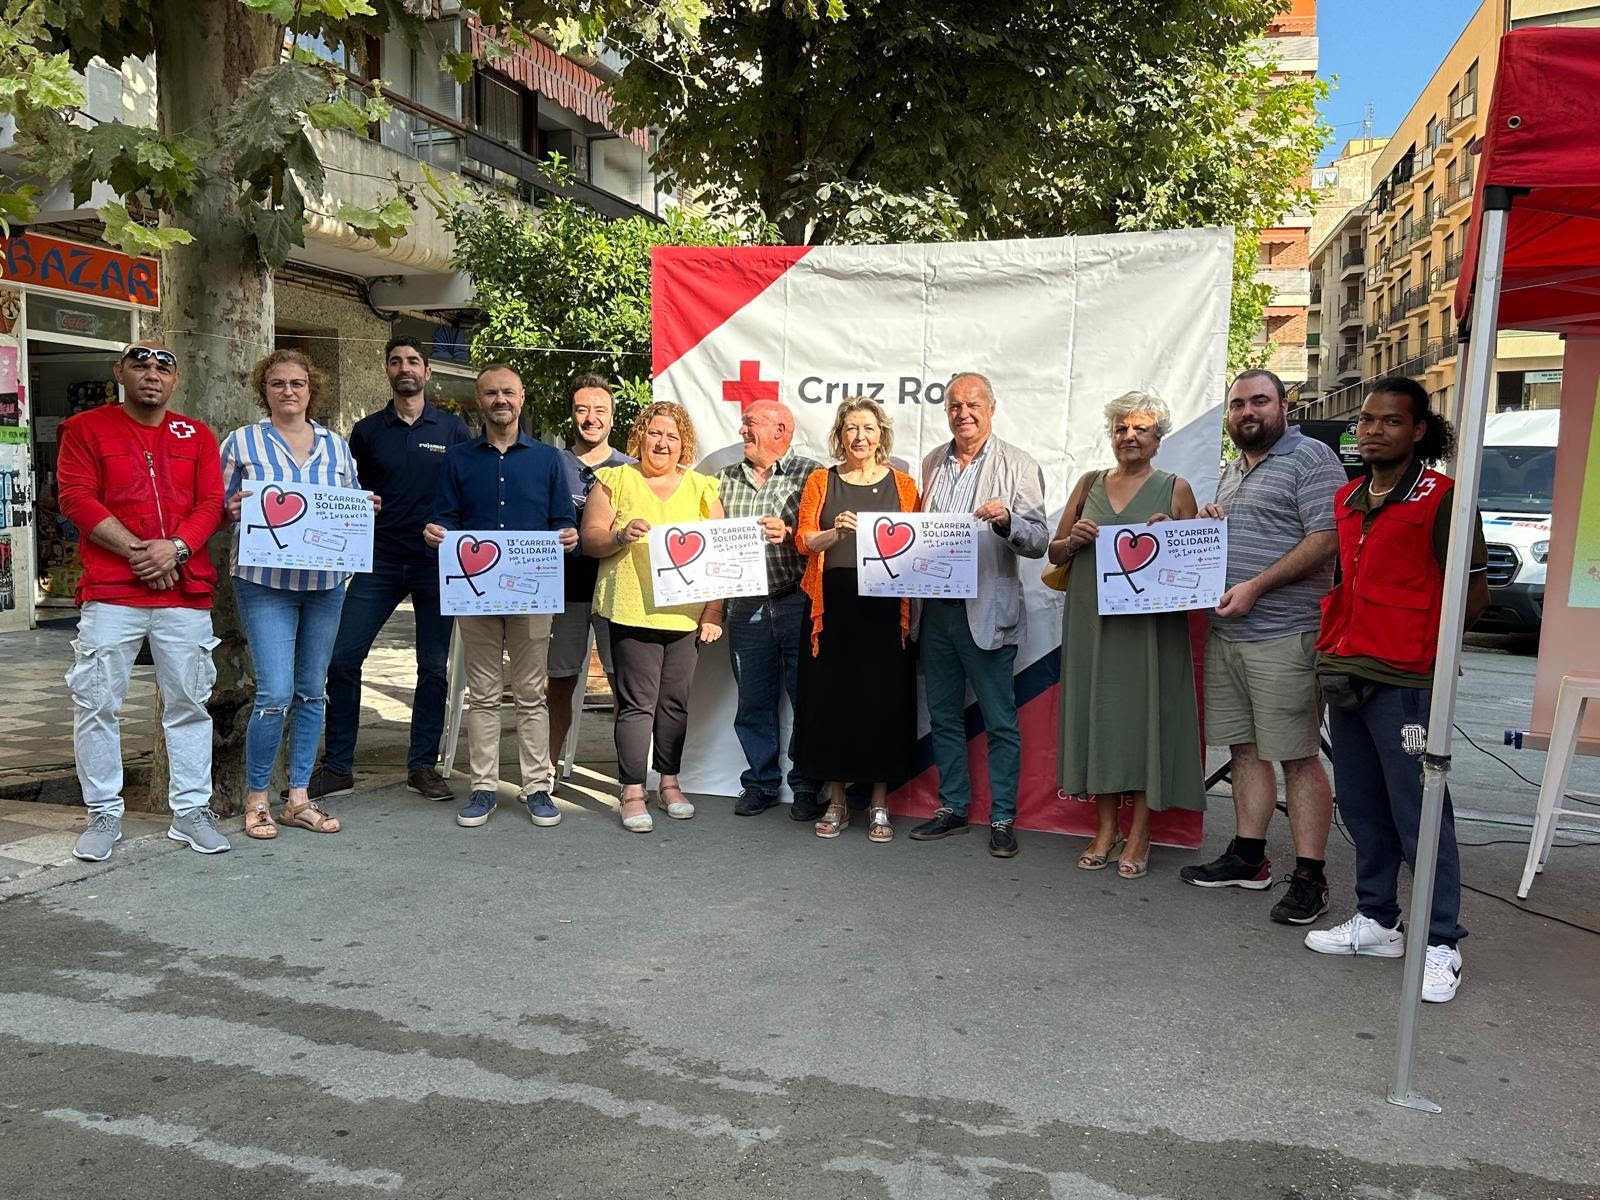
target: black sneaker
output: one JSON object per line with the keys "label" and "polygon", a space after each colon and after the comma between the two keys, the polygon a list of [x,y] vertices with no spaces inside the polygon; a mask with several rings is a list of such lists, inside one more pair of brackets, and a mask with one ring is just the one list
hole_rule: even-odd
{"label": "black sneaker", "polygon": [[827,806],[818,793],[797,793],[790,808],[790,818],[797,822],[813,822],[820,819]]}
{"label": "black sneaker", "polygon": [[968,833],[970,827],[967,818],[964,814],[956,814],[952,809],[940,807],[932,818],[914,827],[909,834],[910,839],[924,841],[939,840],[952,835]]}
{"label": "black sneaker", "polygon": [[406,789],[433,801],[449,801],[455,799],[455,795],[444,779],[434,767],[425,767],[408,771]]}
{"label": "black sneaker", "polygon": [[1014,857],[1020,849],[1010,822],[991,824],[989,851],[992,856],[1000,858]]}
{"label": "black sneaker", "polygon": [[1320,873],[1313,875],[1298,868],[1281,882],[1288,882],[1287,894],[1271,909],[1270,918],[1273,922],[1290,925],[1304,925],[1314,921],[1328,910],[1329,890],[1325,876]]}
{"label": "black sneaker", "polygon": [[775,794],[764,793],[754,788],[746,788],[741,793],[733,809],[735,815],[744,816],[758,815],[779,802],[779,797]]}
{"label": "black sneaker", "polygon": [[[308,799],[314,801],[353,794],[354,789],[354,780],[353,773],[333,773],[320,766],[314,769],[308,785]],[[279,799],[288,801],[288,789],[281,789]]]}
{"label": "black sneaker", "polygon": [[1227,848],[1220,857],[1208,863],[1183,867],[1179,876],[1186,882],[1196,886],[1209,888],[1236,887],[1252,890],[1265,890],[1272,885],[1270,862],[1265,856],[1257,863],[1248,863],[1234,852],[1235,841],[1231,839]]}

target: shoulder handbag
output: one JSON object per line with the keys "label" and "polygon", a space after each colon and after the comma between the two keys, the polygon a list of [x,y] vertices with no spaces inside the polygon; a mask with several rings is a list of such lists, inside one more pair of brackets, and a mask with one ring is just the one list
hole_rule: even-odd
{"label": "shoulder handbag", "polygon": [[[1066,592],[1072,564],[1077,555],[1073,555],[1061,564],[1050,564],[1042,573],[1042,582],[1048,587],[1059,592]],[[1081,495],[1072,520],[1067,527],[1069,531],[1080,519],[1089,492],[1104,472],[1101,472],[1090,478]]]}

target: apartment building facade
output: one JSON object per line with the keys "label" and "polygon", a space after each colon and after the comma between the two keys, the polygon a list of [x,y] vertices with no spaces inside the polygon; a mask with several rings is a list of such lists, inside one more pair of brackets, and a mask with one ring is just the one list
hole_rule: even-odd
{"label": "apartment building facade", "polygon": [[1388,139],[1366,138],[1349,141],[1334,162],[1314,173],[1315,208],[1311,227],[1310,294],[1307,323],[1308,374],[1298,398],[1305,415],[1319,415],[1323,396],[1360,381],[1364,368],[1365,277],[1366,273],[1365,209],[1370,195],[1373,165]]}
{"label": "apartment building facade", "polygon": [[[1278,225],[1263,231],[1260,236],[1256,278],[1273,289],[1264,313],[1264,327],[1260,336],[1270,347],[1268,364],[1292,389],[1302,386],[1308,375],[1308,313],[1311,289],[1310,254],[1313,211],[1308,208],[1287,214]],[[1288,0],[1263,37],[1264,50],[1277,65],[1277,75],[1285,79],[1314,79],[1318,70],[1318,41],[1316,35],[1317,0]]]}
{"label": "apartment building facade", "polygon": [[[1373,164],[1373,190],[1361,218],[1366,260],[1360,376],[1335,376],[1303,415],[1333,418],[1359,410],[1367,382],[1398,373],[1421,379],[1442,412],[1453,413],[1458,405],[1462,348],[1452,309],[1453,291],[1461,271],[1474,199],[1475,153],[1493,86],[1500,38],[1509,29],[1538,24],[1600,24],[1600,5],[1563,3],[1558,0],[1483,0]],[[1558,336],[1511,330],[1497,334],[1495,411],[1556,406],[1559,400],[1563,348]]]}

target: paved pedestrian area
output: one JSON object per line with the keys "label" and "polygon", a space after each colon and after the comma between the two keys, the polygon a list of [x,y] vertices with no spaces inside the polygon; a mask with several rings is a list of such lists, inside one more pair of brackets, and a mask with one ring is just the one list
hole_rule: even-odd
{"label": "paved pedestrian area", "polygon": [[[1075,840],[1025,833],[1020,858],[991,860],[978,837],[873,846],[855,829],[828,843],[776,812],[736,819],[723,799],[646,837],[622,832],[601,777],[559,790],[562,824],[541,830],[509,803],[482,830],[456,828],[450,809],[389,786],[337,802],[347,831],[331,837],[295,831],[209,859],[160,839],[119,850],[110,864],[0,904],[0,1173],[7,1194],[37,1200],[88,1195],[198,1197],[798,1197],[1316,1200],[1578,1200],[1600,1194],[1600,1094],[1594,1086],[1600,967],[1594,935],[1474,894],[1467,897],[1466,983],[1455,1003],[1423,1010],[1417,1081],[1446,1111],[1434,1117],[1386,1104],[1400,964],[1314,956],[1265,916],[1271,894],[1197,893],[1174,874],[1193,854],[1157,850],[1145,881],[1074,870]],[[1346,908],[1349,853],[1337,843],[1329,867]],[[1478,866],[1485,881],[1512,869],[1499,859]]]}

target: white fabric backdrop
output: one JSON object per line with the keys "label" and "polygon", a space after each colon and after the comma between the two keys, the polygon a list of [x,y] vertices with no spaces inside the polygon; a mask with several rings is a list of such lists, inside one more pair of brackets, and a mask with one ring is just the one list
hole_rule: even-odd
{"label": "white fabric backdrop", "polygon": [[[936,386],[933,402],[901,402],[901,379],[917,380],[921,395],[962,369],[981,371],[993,381],[997,400],[995,433],[1033,453],[1043,469],[1050,520],[1056,521],[1077,475],[1112,463],[1102,406],[1132,388],[1157,392],[1172,408],[1175,430],[1163,444],[1156,464],[1187,477],[1203,504],[1214,494],[1219,459],[1233,237],[1229,228],[1070,238],[925,245],[814,248],[658,374],[654,397],[684,404],[696,424],[704,471],[738,460],[740,405],[723,398],[723,382],[738,379],[741,362],[755,360],[797,418],[796,446],[823,462],[836,400],[882,385],[881,399],[894,421],[895,463],[916,476],[923,454],[950,437]],[[733,731],[734,689],[724,641],[703,652],[696,678],[682,784],[690,792],[736,796],[744,760]],[[1017,657],[1018,672],[1058,650],[1061,597],[1039,583],[1040,565],[1023,566],[1028,601],[1027,638]],[[654,301],[660,314],[678,278],[657,270]],[[694,286],[712,286],[729,253],[722,249],[699,275]]]}

